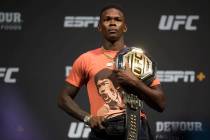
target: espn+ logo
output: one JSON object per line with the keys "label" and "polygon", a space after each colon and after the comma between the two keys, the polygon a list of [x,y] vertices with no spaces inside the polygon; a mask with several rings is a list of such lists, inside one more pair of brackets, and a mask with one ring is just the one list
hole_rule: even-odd
{"label": "espn+ logo", "polygon": [[185,30],[192,31],[196,31],[197,29],[197,27],[195,23],[198,19],[199,21],[199,16],[197,15],[162,15],[159,22],[159,27],[158,25],[159,30],[163,30],[167,31],[168,30],[177,31],[181,29],[181,27],[185,29]]}

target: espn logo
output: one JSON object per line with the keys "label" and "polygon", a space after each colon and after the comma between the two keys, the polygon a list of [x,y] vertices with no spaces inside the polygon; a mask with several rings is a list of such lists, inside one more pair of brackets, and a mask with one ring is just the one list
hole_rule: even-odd
{"label": "espn logo", "polygon": [[191,83],[195,81],[195,72],[193,71],[179,71],[171,70],[168,70],[164,71],[157,71],[157,76],[160,80],[162,82],[173,82],[178,83],[176,82],[182,81],[186,83],[188,82],[192,82]]}
{"label": "espn logo", "polygon": [[176,31],[180,29],[180,26],[183,26],[185,30],[192,31],[193,31],[197,30],[197,26],[192,23],[194,23],[193,21],[199,20],[199,16],[197,15],[192,15],[186,16],[188,15],[162,15],[160,19],[159,26],[159,30],[172,30]]}
{"label": "espn logo", "polygon": [[97,16],[98,17],[88,16],[66,16],[64,20],[64,27],[67,28],[89,28],[87,27],[91,26],[96,28],[98,25],[99,17]]}

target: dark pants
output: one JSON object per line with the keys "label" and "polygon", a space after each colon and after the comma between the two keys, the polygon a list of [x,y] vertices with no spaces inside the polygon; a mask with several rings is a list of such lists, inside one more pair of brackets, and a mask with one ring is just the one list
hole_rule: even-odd
{"label": "dark pants", "polygon": [[[111,130],[113,131],[114,135],[112,134],[110,135],[111,132],[104,130],[92,129],[89,136],[89,140],[125,140],[126,137],[125,132],[125,127],[123,131],[122,130],[120,126],[125,126],[125,117],[124,117],[122,122],[122,118],[120,119],[115,119],[115,118],[111,121],[111,125],[118,127],[120,128],[119,132],[115,129]],[[143,119],[141,119],[141,129],[139,131],[139,140],[153,140],[153,137],[151,133],[149,125],[147,120]],[[106,128],[106,123],[105,126]],[[107,127],[106,129],[108,129]]]}

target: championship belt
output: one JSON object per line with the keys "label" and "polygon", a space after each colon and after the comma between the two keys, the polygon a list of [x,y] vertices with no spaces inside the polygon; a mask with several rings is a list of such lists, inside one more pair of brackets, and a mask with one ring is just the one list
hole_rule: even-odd
{"label": "championship belt", "polygon": [[[145,53],[142,49],[134,47],[128,48],[130,47],[126,47],[119,52],[116,58],[116,68],[119,69],[125,69],[125,66],[126,62],[127,62],[133,74],[143,81],[145,84],[150,85],[154,79],[155,78],[156,66],[154,62],[149,55]],[[123,92],[123,94],[126,106],[126,129],[127,127],[126,136],[126,140],[138,140],[139,136],[139,132],[141,128],[140,121],[141,120],[140,115],[141,110],[143,107],[143,102],[135,95],[136,94]]]}

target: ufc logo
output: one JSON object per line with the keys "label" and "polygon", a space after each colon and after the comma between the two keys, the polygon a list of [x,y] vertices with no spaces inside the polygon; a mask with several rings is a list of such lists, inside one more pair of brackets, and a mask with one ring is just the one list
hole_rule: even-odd
{"label": "ufc logo", "polygon": [[0,78],[3,78],[3,81],[6,83],[16,83],[16,79],[11,77],[13,76],[12,75],[15,73],[19,72],[19,68],[6,68],[8,69],[0,67]]}
{"label": "ufc logo", "polygon": [[91,129],[82,122],[72,122],[70,125],[69,131],[68,134],[68,138],[72,138],[76,139],[77,137],[77,139],[82,138],[88,138],[89,134],[91,130]]}
{"label": "ufc logo", "polygon": [[197,30],[197,26],[195,25],[193,25],[193,21],[200,19],[198,15],[192,15],[188,16],[184,15],[175,15],[177,16],[172,15],[166,16],[168,15],[162,15],[160,19],[159,26],[159,30],[172,30],[176,31],[179,30],[180,26],[184,26],[185,31],[186,30],[193,31]]}
{"label": "ufc logo", "polygon": [[141,74],[143,78],[143,74],[146,73],[151,73],[152,75],[152,62],[144,55],[138,53],[134,53],[128,56],[128,61],[131,62],[132,62],[131,67],[132,72],[136,75],[139,76],[141,76]]}
{"label": "ufc logo", "polygon": [[86,28],[90,26],[91,24],[93,27],[97,27],[98,25],[99,17],[85,16],[74,16],[76,17],[72,16],[66,16],[64,22],[64,27],[75,28]]}

